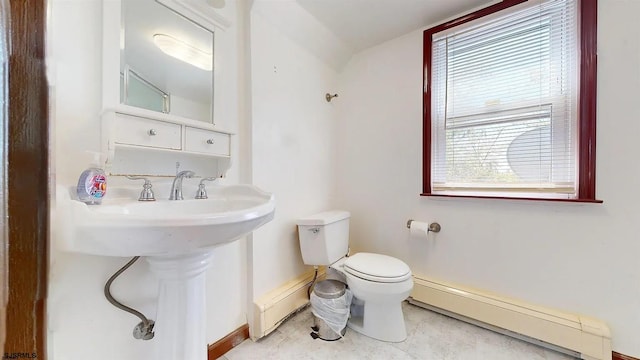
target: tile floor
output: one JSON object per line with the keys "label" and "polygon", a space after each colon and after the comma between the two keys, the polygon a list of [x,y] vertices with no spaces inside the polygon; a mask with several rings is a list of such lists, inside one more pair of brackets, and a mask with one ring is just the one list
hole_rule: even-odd
{"label": "tile floor", "polygon": [[220,358],[226,360],[343,360],[350,359],[383,360],[400,359],[423,360],[573,360],[573,357],[540,347],[506,336],[409,304],[405,302],[403,306],[409,338],[400,343],[387,343],[374,340],[348,329],[343,339],[332,342],[312,339],[309,335],[313,320],[310,308],[307,308],[286,321],[272,333],[256,342],[246,340]]}

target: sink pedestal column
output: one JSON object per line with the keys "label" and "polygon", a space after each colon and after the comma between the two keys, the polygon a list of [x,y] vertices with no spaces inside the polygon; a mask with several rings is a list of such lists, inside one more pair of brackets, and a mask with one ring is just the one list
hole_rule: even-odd
{"label": "sink pedestal column", "polygon": [[206,325],[205,321],[206,305],[205,270],[210,266],[213,250],[202,251],[202,252],[162,257],[146,257],[152,271],[159,279],[159,297],[154,329],[155,354],[154,359],[159,360],[207,360]]}

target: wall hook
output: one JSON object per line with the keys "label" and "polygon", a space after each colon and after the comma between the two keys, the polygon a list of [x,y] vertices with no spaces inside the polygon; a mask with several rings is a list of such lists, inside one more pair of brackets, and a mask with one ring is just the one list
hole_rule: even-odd
{"label": "wall hook", "polygon": [[326,93],[325,98],[327,102],[331,102],[332,98],[338,97],[338,94],[333,94],[333,95],[329,93]]}

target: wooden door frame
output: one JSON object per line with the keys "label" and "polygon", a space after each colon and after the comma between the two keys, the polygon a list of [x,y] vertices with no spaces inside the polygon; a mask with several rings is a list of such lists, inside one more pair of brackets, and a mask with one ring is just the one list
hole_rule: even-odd
{"label": "wooden door frame", "polygon": [[31,353],[31,358],[46,359],[45,326],[46,317],[45,304],[47,289],[49,219],[49,172],[48,87],[46,79],[45,54],[46,0],[10,0],[11,48],[9,62],[9,112],[8,135],[8,171],[5,178],[8,183],[8,265],[9,295],[6,313],[6,340],[2,355],[19,354],[23,357]]}
{"label": "wooden door frame", "polygon": [[9,0],[0,0],[0,353],[4,356],[4,347],[6,336],[6,310],[9,290],[8,285],[8,223],[7,218],[8,212],[7,205],[7,166],[8,160],[7,156],[8,130],[8,76],[9,54],[9,35],[10,7]]}

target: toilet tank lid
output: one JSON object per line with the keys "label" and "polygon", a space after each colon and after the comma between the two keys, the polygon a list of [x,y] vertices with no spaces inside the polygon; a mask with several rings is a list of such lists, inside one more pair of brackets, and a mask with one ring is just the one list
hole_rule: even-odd
{"label": "toilet tank lid", "polygon": [[333,223],[342,220],[350,218],[350,214],[348,211],[338,210],[332,210],[323,212],[303,218],[297,220],[297,225],[325,225]]}

